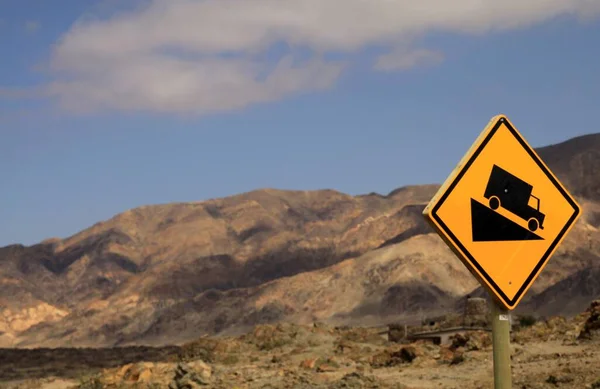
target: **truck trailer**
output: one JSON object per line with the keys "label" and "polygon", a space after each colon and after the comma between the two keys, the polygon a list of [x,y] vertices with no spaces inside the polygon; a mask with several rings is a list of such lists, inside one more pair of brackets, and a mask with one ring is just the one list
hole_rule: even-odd
{"label": "truck trailer", "polygon": [[[494,164],[487,185],[484,196],[489,202],[490,209],[496,210],[501,206],[527,222],[528,229],[535,232],[538,228],[543,229],[543,223],[545,218],[544,214],[540,212],[540,199],[532,195],[533,186]],[[532,207],[528,204],[532,197],[536,202],[536,208]]]}

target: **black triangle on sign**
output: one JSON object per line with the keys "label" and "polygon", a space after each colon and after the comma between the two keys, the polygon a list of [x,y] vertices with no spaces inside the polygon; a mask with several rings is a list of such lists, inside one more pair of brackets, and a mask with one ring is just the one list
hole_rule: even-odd
{"label": "black triangle on sign", "polygon": [[472,235],[473,242],[508,241],[543,240],[543,238],[533,233],[529,230],[512,221],[486,206],[471,198]]}

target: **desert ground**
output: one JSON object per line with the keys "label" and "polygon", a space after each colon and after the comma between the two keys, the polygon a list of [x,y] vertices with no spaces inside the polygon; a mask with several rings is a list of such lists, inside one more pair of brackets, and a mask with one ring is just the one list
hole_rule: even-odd
{"label": "desert ground", "polygon": [[[317,322],[310,326],[282,323],[256,326],[251,332],[237,337],[204,337],[185,345],[159,348],[135,347],[104,349],[4,349],[0,352],[2,388],[41,388],[45,389],[80,388],[237,388],[241,389],[294,388],[391,388],[413,389],[446,388],[474,389],[494,387],[491,337],[489,331],[469,331],[455,335],[447,343],[437,344],[424,340],[391,342],[381,328],[347,327],[333,327]],[[586,311],[572,318],[556,317],[516,324],[511,333],[513,388],[600,388],[600,301],[594,301]]]}

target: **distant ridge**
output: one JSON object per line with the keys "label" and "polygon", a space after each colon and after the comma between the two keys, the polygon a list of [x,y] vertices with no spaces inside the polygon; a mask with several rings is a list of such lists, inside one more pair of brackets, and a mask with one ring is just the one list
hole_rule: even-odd
{"label": "distant ridge", "polygon": [[[373,193],[353,196],[330,189],[309,191],[266,188],[204,201],[143,206],[123,212],[64,239],[52,238],[28,247],[15,244],[0,249],[0,347],[110,346],[138,344],[155,345],[183,343],[204,334],[240,333],[259,323],[286,321],[309,324],[318,320],[343,325],[366,324],[378,325],[398,320],[415,321],[453,309],[467,295],[485,295],[473,277],[425,222],[421,211],[440,186],[436,184],[402,186],[384,195]],[[519,310],[544,315],[580,313],[597,292],[597,268],[600,255],[600,134],[590,134],[536,150],[585,208],[582,217],[523,300]]]}

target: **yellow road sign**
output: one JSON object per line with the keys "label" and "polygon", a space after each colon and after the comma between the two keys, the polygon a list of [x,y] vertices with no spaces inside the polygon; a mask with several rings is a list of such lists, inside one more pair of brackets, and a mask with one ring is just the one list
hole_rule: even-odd
{"label": "yellow road sign", "polygon": [[580,215],[580,207],[504,114],[493,118],[424,210],[423,215],[471,272],[507,309],[514,309],[543,269],[552,255]]}

